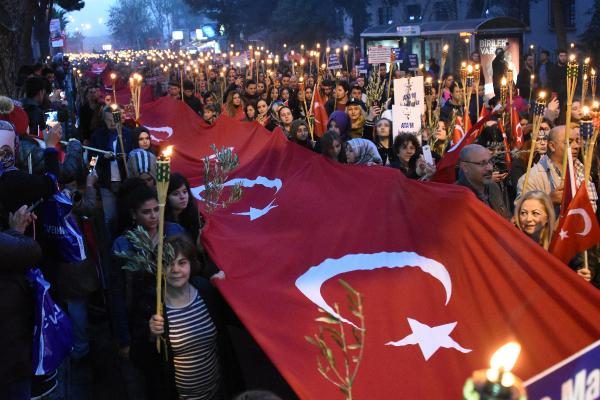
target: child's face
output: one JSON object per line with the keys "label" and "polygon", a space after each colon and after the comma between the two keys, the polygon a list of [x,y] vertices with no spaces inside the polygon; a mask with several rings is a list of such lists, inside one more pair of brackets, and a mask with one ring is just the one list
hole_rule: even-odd
{"label": "child's face", "polygon": [[190,261],[183,255],[180,252],[173,263],[167,267],[166,274],[166,282],[168,286],[175,288],[179,288],[183,287],[188,283],[190,276],[190,269],[191,271]]}

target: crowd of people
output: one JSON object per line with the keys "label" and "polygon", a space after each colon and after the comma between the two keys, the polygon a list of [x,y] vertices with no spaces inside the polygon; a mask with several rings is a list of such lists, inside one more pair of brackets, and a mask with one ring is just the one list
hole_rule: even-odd
{"label": "crowd of people", "polygon": [[[158,241],[159,207],[156,186],[158,148],[152,143],[150,130],[129,119],[125,110],[116,121],[111,105],[116,101],[99,76],[90,72],[93,59],[78,63],[77,71],[66,56],[50,64],[26,66],[19,71],[20,99],[0,97],[0,258],[4,260],[0,278],[0,295],[5,317],[1,325],[8,353],[1,367],[0,399],[25,399],[49,396],[61,383],[56,374],[32,377],[31,357],[34,308],[26,277],[26,270],[39,265],[50,284],[53,298],[67,313],[73,324],[73,349],[67,362],[77,366],[93,352],[88,333],[90,302],[99,302],[106,311],[120,358],[131,361],[142,374],[147,398],[168,399],[278,399],[276,395],[262,391],[246,392],[243,378],[227,326],[242,326],[210,281],[219,278],[219,270],[201,245],[203,221],[182,170],[170,176],[166,209],[165,235],[175,254],[166,271],[165,311],[162,316],[155,313],[155,277],[147,271],[125,268],[128,255],[141,252],[136,233],[145,232],[154,246]],[[504,75],[507,67],[500,48],[493,64],[494,95],[484,96],[483,78],[469,110],[465,110],[463,88],[458,75],[449,70],[440,71],[438,60],[430,60],[427,70],[414,72],[433,79],[433,123],[423,116],[423,128],[418,134],[394,132],[391,114],[393,91],[374,99],[367,96],[367,86],[377,77],[385,87],[391,77],[399,78],[413,73],[380,65],[372,74],[359,74],[357,68],[317,72],[290,68],[284,62],[273,73],[250,75],[232,66],[219,76],[221,65],[190,77],[134,63],[120,64],[98,56],[123,78],[134,72],[142,74],[154,97],[169,96],[186,103],[206,124],[212,124],[221,115],[261,126],[336,163],[396,168],[409,179],[428,181],[436,175],[436,166],[455,142],[454,126],[469,113],[471,121],[478,121],[477,108],[492,110],[500,101],[499,77]],[[558,51],[558,64],[550,64],[549,55],[542,51],[539,62],[532,53],[524,56],[513,99],[524,131],[524,143],[517,152],[507,148],[500,113],[495,113],[485,124],[476,142],[463,147],[458,158],[456,185],[464,186],[486,205],[516,226],[513,240],[532,240],[548,250],[562,200],[564,187],[561,172],[565,139],[566,52]],[[527,187],[523,187],[531,143],[532,118],[528,98],[542,89],[555,93],[546,110],[534,148],[534,162]],[[578,124],[582,114],[580,103],[574,105],[569,140],[578,186],[583,183],[582,145]],[[598,252],[592,249],[587,266],[579,256],[568,264],[584,280],[600,287]],[[318,96],[328,116],[325,133],[315,132],[314,96]],[[595,160],[588,189],[593,208],[597,211],[598,164]],[[156,351],[156,338],[164,338],[169,361]],[[57,204],[67,205],[67,212],[60,213]],[[474,53],[471,61],[479,63],[479,54]]]}

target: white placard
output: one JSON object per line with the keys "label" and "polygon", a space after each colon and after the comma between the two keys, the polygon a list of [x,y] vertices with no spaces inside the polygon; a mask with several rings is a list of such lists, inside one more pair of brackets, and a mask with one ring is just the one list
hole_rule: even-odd
{"label": "white placard", "polygon": [[417,107],[420,113],[424,113],[426,109],[426,105],[424,99],[424,83],[423,76],[418,76],[416,77],[394,79],[394,104],[401,106],[406,106]]}
{"label": "white placard", "polygon": [[383,64],[391,62],[391,47],[383,46],[368,47],[368,64]]}
{"label": "white placard", "polygon": [[392,107],[393,131],[394,129],[393,136],[396,137],[400,133],[410,133],[416,135],[421,131],[421,111],[416,107],[411,107],[401,106],[394,104]]}

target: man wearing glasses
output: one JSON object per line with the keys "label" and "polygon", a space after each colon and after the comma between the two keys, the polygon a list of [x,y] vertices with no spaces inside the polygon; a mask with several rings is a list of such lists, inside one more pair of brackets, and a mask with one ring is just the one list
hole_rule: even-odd
{"label": "man wearing glasses", "polygon": [[510,213],[499,185],[493,181],[492,177],[494,166],[493,157],[490,151],[486,148],[477,144],[471,144],[464,147],[461,151],[459,157],[459,178],[455,184],[469,188],[481,201],[491,208],[501,216],[506,219],[510,219]]}

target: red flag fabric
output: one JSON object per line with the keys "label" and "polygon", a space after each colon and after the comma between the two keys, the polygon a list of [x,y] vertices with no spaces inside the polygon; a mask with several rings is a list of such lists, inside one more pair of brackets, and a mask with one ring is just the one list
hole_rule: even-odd
{"label": "red flag fabric", "polygon": [[433,182],[452,184],[456,181],[456,168],[460,152],[464,146],[471,144],[477,139],[485,123],[491,118],[491,113],[476,123],[467,133],[468,134],[462,136],[458,143],[447,150],[443,157],[436,166],[436,172],[432,179]]}
{"label": "red flag fabric", "polygon": [[564,213],[564,217],[560,218],[558,226],[553,235],[549,251],[565,263],[568,263],[577,253],[585,251],[596,244],[600,243],[600,227],[590,202],[587,190],[586,185],[582,184],[577,191],[575,196]]}
{"label": "red flag fabric", "polygon": [[465,135],[465,131],[458,120],[457,122],[454,127],[452,137],[452,141],[451,143],[453,146],[460,142],[461,140]]}
{"label": "red flag fabric", "polygon": [[572,160],[568,160],[567,165],[566,176],[563,182],[563,195],[561,200],[560,213],[559,218],[564,219],[569,208],[569,206],[574,196],[577,191],[577,182],[573,174],[572,164]]}
{"label": "red flag fabric", "polygon": [[483,107],[482,105],[479,116],[478,121],[486,117],[491,114],[491,110],[489,109],[484,105]]}
{"label": "red flag fabric", "polygon": [[[345,309],[345,291],[337,282],[341,277],[363,294],[366,332],[362,362],[352,391],[356,399],[421,399],[460,398],[465,380],[474,370],[487,367],[492,352],[509,340],[518,340],[524,349],[514,372],[525,380],[596,340],[600,335],[600,320],[589,317],[600,313],[600,294],[547,252],[493,212],[462,187],[413,182],[392,168],[345,165],[332,162],[254,124],[221,117],[208,127],[182,103],[163,99],[146,105],[143,111],[144,123],[171,127],[174,133],[168,141],[176,147],[171,170],[184,173],[191,181],[192,193],[198,199],[203,195],[201,157],[211,155],[210,144],[234,149],[241,163],[225,184],[241,183],[245,191],[240,201],[206,216],[202,237],[205,248],[226,276],[216,284],[231,306],[301,399],[339,399],[340,391],[318,374],[316,360],[318,350],[303,338],[317,332],[318,307],[329,311],[334,303],[340,304],[342,317],[355,324],[358,320]],[[340,364],[342,358],[331,341],[332,350]],[[378,222],[402,219],[401,225]]]}
{"label": "red flag fabric", "polygon": [[511,127],[512,131],[513,147],[520,150],[523,145],[524,140],[523,139],[523,129],[521,125],[519,115],[515,107],[512,107],[511,114]]}
{"label": "red flag fabric", "polygon": [[465,132],[467,132],[471,129],[472,125],[472,123],[469,115],[469,111],[465,106],[464,115],[464,122],[463,127]]}
{"label": "red flag fabric", "polygon": [[318,137],[322,137],[325,132],[326,132],[327,128],[328,115],[325,107],[325,103],[321,97],[318,85],[313,95],[314,97],[313,105],[314,125],[314,134]]}

